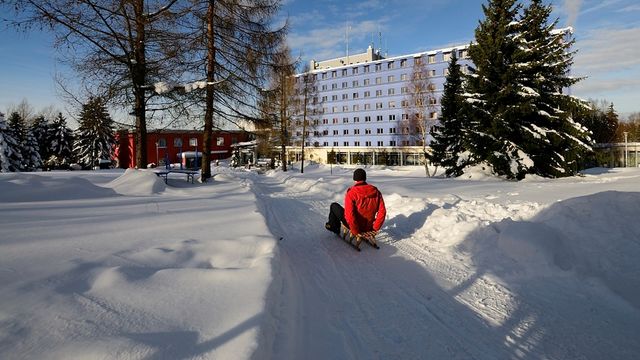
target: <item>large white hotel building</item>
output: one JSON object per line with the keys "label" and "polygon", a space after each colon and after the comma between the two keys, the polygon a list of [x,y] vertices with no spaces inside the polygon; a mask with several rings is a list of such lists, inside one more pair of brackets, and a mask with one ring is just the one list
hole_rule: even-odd
{"label": "large white hotel building", "polygon": [[[409,85],[415,63],[419,61],[425,64],[435,100],[429,117],[437,119],[451,53],[455,52],[464,73],[471,62],[467,56],[468,44],[455,47],[387,58],[369,46],[367,52],[319,62],[311,61],[311,72],[315,75],[319,105],[318,113],[312,116],[312,124],[305,137],[305,159],[326,163],[330,152],[335,154],[337,163],[348,164],[418,165],[423,147],[410,134],[406,124],[409,117]],[[302,132],[298,131],[293,137],[295,146],[289,147],[289,159],[300,160]],[[297,74],[297,81],[302,82],[301,74]]]}

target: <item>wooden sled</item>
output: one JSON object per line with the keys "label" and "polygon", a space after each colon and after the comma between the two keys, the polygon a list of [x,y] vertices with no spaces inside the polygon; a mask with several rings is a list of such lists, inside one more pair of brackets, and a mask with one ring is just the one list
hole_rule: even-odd
{"label": "wooden sled", "polygon": [[371,246],[377,249],[381,248],[377,244],[375,237],[378,232],[372,231],[361,233],[357,235],[353,235],[349,229],[342,223],[339,236],[346,242],[348,243],[358,251],[360,251],[360,245],[363,241],[367,243]]}

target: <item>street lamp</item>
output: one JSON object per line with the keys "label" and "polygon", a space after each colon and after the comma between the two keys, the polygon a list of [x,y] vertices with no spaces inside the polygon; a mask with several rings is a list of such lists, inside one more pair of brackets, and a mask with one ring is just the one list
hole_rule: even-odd
{"label": "street lamp", "polygon": [[624,156],[625,162],[625,167],[629,166],[628,165],[628,145],[627,140],[628,132],[626,131],[624,132],[625,150],[625,158]]}
{"label": "street lamp", "polygon": [[158,150],[159,146],[159,142],[157,141],[155,142],[156,150],[156,167],[158,166],[159,162],[159,152]]}

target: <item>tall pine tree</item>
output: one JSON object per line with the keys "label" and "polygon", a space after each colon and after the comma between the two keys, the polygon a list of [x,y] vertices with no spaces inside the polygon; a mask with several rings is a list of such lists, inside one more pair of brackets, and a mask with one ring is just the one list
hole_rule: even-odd
{"label": "tall pine tree", "polygon": [[98,98],[90,98],[88,102],[83,105],[79,120],[80,125],[76,132],[76,140],[74,146],[75,153],[79,162],[85,166],[92,167],[98,165],[97,161],[101,159],[111,159],[114,145],[115,145],[115,131],[112,120],[102,99]]}
{"label": "tall pine tree", "polygon": [[30,130],[38,145],[38,151],[41,159],[45,160],[49,158],[50,148],[48,141],[49,141],[48,134],[50,128],[48,123],[44,116],[40,115],[35,118],[30,126]]}
{"label": "tall pine tree", "polygon": [[60,112],[52,123],[49,130],[48,142],[50,146],[50,155],[46,161],[46,165],[51,168],[67,168],[73,161],[73,135],[72,130],[67,127],[66,120]]}
{"label": "tall pine tree", "polygon": [[472,154],[471,163],[487,163],[497,175],[501,175],[515,179],[528,162],[520,148],[518,139],[514,139],[514,129],[518,127],[520,111],[517,105],[519,97],[515,86],[518,70],[514,63],[514,57],[518,50],[516,39],[518,28],[517,15],[521,7],[515,0],[489,0],[488,5],[483,5],[485,18],[479,25],[475,32],[476,42],[469,47],[469,55],[474,65],[473,72],[468,78],[467,102],[471,105],[469,114],[472,120],[468,125],[469,146]]}
{"label": "tall pine tree", "polygon": [[434,127],[431,133],[434,139],[431,144],[433,150],[430,157],[430,161],[445,168],[446,176],[458,176],[462,175],[463,169],[466,165],[466,159],[463,158],[463,154],[466,150],[464,130],[468,121],[467,116],[468,112],[465,110],[466,104],[463,97],[463,81],[462,72],[458,63],[456,54],[454,49],[448,69],[443,95],[441,99],[441,112],[440,123]]}
{"label": "tall pine tree", "polygon": [[12,158],[13,164],[18,172],[26,169],[26,165],[24,159],[23,152],[23,148],[26,140],[27,132],[25,121],[22,117],[18,112],[13,112],[8,119],[8,127],[11,134],[15,142],[14,153]]}
{"label": "tall pine tree", "polygon": [[520,26],[520,33],[517,37],[519,48],[516,58],[520,72],[515,85],[521,95],[518,107],[522,110],[520,128],[515,129],[522,142],[523,150],[533,162],[532,166],[524,171],[547,177],[555,177],[573,175],[590,152],[592,143],[586,128],[574,121],[571,115],[574,109],[586,106],[584,102],[563,93],[563,89],[568,88],[581,80],[569,75],[573,54],[570,49],[574,41],[569,39],[570,32],[555,29],[558,21],[548,23],[552,9],[550,5],[544,5],[541,0],[532,0],[524,11]]}
{"label": "tall pine tree", "polygon": [[13,132],[10,128],[2,113],[0,113],[0,171],[5,172],[12,172],[19,171],[20,169],[22,158],[18,143],[14,137]]}

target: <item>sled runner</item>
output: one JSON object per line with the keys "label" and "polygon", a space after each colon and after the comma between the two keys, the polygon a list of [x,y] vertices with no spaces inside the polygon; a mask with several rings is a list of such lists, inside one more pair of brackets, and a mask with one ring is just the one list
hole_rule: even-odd
{"label": "sled runner", "polygon": [[337,235],[353,247],[358,251],[360,251],[360,245],[363,241],[367,243],[371,246],[377,249],[381,248],[377,244],[375,237],[377,232],[373,231],[365,232],[357,235],[353,235],[349,229],[342,223],[340,231]]}

